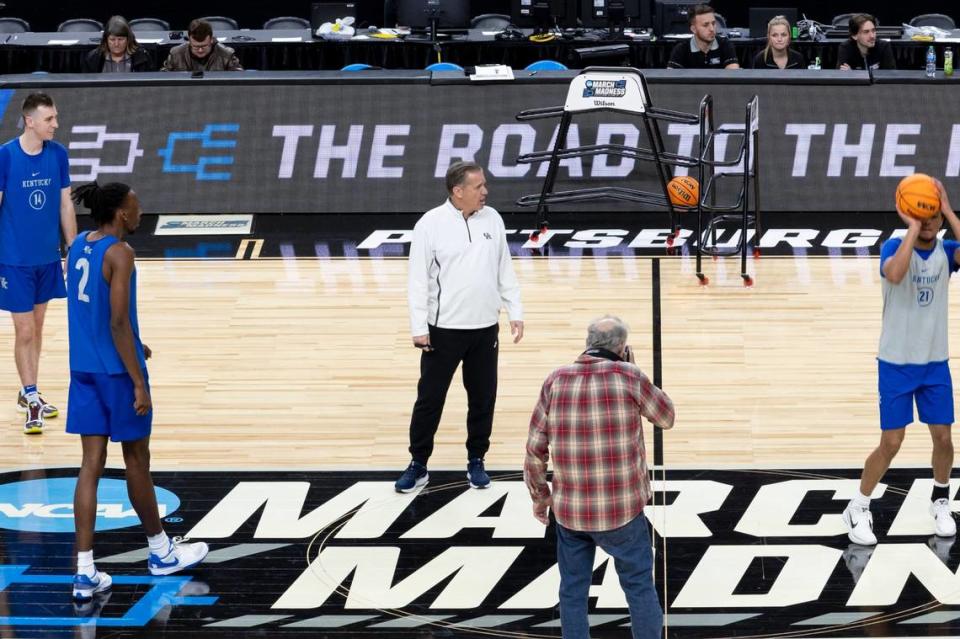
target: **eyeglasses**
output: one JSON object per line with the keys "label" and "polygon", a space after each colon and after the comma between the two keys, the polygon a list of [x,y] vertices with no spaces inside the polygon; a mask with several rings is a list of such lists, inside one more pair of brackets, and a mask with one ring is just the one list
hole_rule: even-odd
{"label": "eyeglasses", "polygon": [[207,49],[211,47],[213,43],[212,42],[200,43],[190,42],[190,48],[195,51],[202,51]]}

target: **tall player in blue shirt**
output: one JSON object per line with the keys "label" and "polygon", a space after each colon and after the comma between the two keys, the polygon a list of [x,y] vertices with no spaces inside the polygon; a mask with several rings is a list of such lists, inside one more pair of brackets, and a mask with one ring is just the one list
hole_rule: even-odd
{"label": "tall player in blue shirt", "polygon": [[65,296],[60,249],[60,230],[68,247],[77,234],[75,211],[70,196],[69,167],[66,148],[52,139],[58,127],[58,113],[53,101],[47,94],[29,94],[22,104],[24,131],[20,136],[0,146],[0,309],[11,312],[15,334],[15,360],[22,387],[18,399],[18,408],[26,414],[24,432],[31,435],[42,432],[44,418],[57,417],[56,407],[44,402],[36,390],[44,320],[48,301]]}
{"label": "tall player in blue shirt", "polygon": [[82,603],[111,588],[111,576],[96,570],[92,553],[97,504],[97,486],[106,461],[108,439],[122,444],[129,498],[145,530],[150,550],[147,568],[152,575],[169,575],[200,563],[208,552],[208,544],[171,542],[162,528],[151,474],[149,444],[153,415],[146,363],[152,352],[140,340],[137,315],[135,253],[123,237],[138,227],[142,212],[136,193],[125,184],[111,183],[99,187],[96,182],[77,187],[72,198],[90,209],[98,230],[80,234],[69,250],[67,269],[67,286],[71,377],[66,432],[81,435],[83,457],[74,498],[77,556],[77,571],[73,583],[73,598]]}
{"label": "tall player in blue shirt", "polygon": [[936,537],[953,538],[957,529],[951,510],[949,482],[954,456],[951,429],[954,418],[953,388],[948,362],[948,297],[950,276],[960,268],[960,244],[956,240],[941,240],[938,235],[945,219],[955,238],[960,238],[960,220],[953,210],[943,185],[937,180],[941,209],[932,217],[921,220],[897,211],[908,228],[904,236],[887,240],[880,251],[883,301],[882,328],[877,359],[881,437],[879,446],[867,457],[861,477],[860,490],[843,512],[842,518],[848,529],[848,537],[855,545],[872,546],[877,543],[870,507],[872,494],[900,448],[908,425],[914,421],[914,402],[920,421],[927,424],[933,443],[933,486],[930,510]]}

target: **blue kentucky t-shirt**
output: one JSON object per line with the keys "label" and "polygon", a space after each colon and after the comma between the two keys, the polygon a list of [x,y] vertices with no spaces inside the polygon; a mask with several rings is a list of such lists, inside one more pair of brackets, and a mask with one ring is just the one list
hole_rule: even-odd
{"label": "blue kentucky t-shirt", "polygon": [[18,137],[0,146],[0,191],[3,195],[0,205],[0,264],[26,266],[49,264],[60,260],[60,217],[61,189],[70,186],[68,155],[64,146],[54,141],[45,141],[39,154],[29,155],[22,150]]}

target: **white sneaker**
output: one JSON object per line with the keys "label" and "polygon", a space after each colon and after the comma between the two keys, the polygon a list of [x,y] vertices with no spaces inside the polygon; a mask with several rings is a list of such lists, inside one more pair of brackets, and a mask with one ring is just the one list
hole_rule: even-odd
{"label": "white sneaker", "polygon": [[876,545],[877,539],[873,531],[873,525],[872,514],[869,509],[862,509],[857,507],[850,503],[843,512],[842,519],[848,530],[848,537],[852,543],[868,546]]}
{"label": "white sneaker", "polygon": [[957,528],[948,500],[943,497],[932,502],[930,508],[930,513],[933,517],[935,522],[935,534],[939,537],[952,537],[956,535]]}
{"label": "white sneaker", "polygon": [[148,570],[154,576],[169,575],[192,567],[200,563],[205,558],[209,551],[209,547],[205,542],[185,543],[185,539],[175,538],[171,541],[168,553],[163,558],[151,552],[148,558]]}
{"label": "white sneaker", "polygon": [[87,602],[92,600],[94,596],[112,589],[112,579],[108,573],[98,571],[93,579],[81,574],[75,574],[73,581],[73,591],[72,595],[75,602]]}

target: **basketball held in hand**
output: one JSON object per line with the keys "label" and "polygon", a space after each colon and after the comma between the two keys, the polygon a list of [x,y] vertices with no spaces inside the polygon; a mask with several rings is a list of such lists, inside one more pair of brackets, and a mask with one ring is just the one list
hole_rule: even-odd
{"label": "basketball held in hand", "polygon": [[668,182],[667,187],[671,203],[675,206],[686,207],[696,207],[699,196],[699,183],[695,178],[688,176],[676,176]]}
{"label": "basketball held in hand", "polygon": [[941,209],[939,190],[934,179],[925,174],[917,173],[901,179],[896,191],[896,200],[899,210],[912,217],[919,219],[927,219],[937,214]]}

